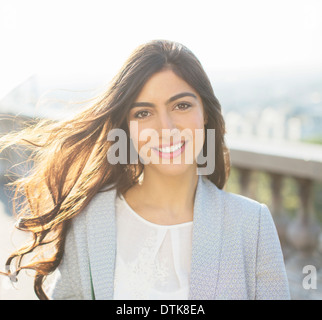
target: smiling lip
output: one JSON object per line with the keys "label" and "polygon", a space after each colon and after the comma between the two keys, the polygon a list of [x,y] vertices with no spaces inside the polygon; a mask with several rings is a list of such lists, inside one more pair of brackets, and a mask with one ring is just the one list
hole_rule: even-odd
{"label": "smiling lip", "polygon": [[158,148],[152,148],[161,158],[165,158],[169,159],[174,158],[181,154],[184,151],[186,143],[188,143],[186,141],[182,141],[180,142],[175,144],[167,145],[163,145]]}

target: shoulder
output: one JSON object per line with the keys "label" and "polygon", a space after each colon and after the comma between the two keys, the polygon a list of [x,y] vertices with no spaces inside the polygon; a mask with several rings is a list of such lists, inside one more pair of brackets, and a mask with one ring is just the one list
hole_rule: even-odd
{"label": "shoulder", "polygon": [[106,187],[100,189],[92,198],[89,202],[73,219],[72,223],[74,227],[79,228],[84,227],[86,223],[93,219],[96,220],[100,216],[105,213],[114,208],[115,199],[116,193],[116,189],[107,189]]}
{"label": "shoulder", "polygon": [[77,252],[87,252],[89,233],[95,233],[95,229],[99,231],[106,226],[106,223],[111,223],[105,219],[111,220],[110,216],[113,216],[114,208],[114,203],[116,191],[112,189],[107,191],[97,192],[89,202],[76,216],[72,218],[69,229],[67,233],[65,248],[72,248],[72,251]]}
{"label": "shoulder", "polygon": [[206,178],[204,178],[203,183],[205,187],[205,193],[208,193],[208,197],[212,197],[214,201],[220,202],[222,209],[224,209],[227,214],[235,216],[254,215],[258,215],[261,210],[265,210],[267,209],[266,205],[259,202],[253,199],[237,194],[232,193],[218,188],[216,185]]}
{"label": "shoulder", "polygon": [[244,196],[218,189],[210,180],[207,184],[208,193],[212,194],[211,198],[212,208],[212,214],[220,216],[223,238],[235,246],[237,241],[245,247],[251,247],[256,248],[259,246],[267,251],[272,250],[277,253],[280,249],[280,243],[276,227],[272,216],[268,207],[264,204]]}
{"label": "shoulder", "polygon": [[239,217],[246,218],[246,216],[250,216],[254,218],[260,215],[263,210],[267,209],[266,205],[259,202],[253,199],[237,194],[232,193],[222,190],[221,191],[222,197],[225,208],[227,213],[235,218]]}
{"label": "shoulder", "polygon": [[212,198],[211,202],[213,202],[213,208],[217,207],[224,220],[225,225],[240,227],[244,227],[246,230],[253,229],[253,231],[258,230],[261,224],[264,228],[266,224],[274,228],[274,223],[270,211],[266,205],[255,200],[247,197],[222,190],[216,187],[217,186],[207,179],[204,179],[204,184],[208,193],[208,197]]}
{"label": "shoulder", "polygon": [[[71,219],[70,227],[66,235],[63,258],[59,266],[52,284],[48,291],[48,295],[53,299],[91,299],[91,279],[88,266],[89,264],[90,248],[93,252],[102,248],[101,242],[105,240],[106,234],[108,234],[108,226],[112,223],[108,217],[113,216],[112,211],[115,207],[109,208],[111,201],[114,205],[115,190],[109,190],[111,191],[97,192],[81,212]],[[110,210],[111,214],[107,214]]]}

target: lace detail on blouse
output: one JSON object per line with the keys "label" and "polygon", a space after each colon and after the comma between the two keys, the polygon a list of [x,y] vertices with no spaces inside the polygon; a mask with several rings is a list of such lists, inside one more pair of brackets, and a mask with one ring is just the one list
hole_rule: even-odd
{"label": "lace detail on blouse", "polygon": [[117,198],[116,205],[117,241],[117,251],[114,284],[114,299],[188,299],[190,270],[192,226],[192,222],[169,226],[157,225],[146,220],[133,211],[123,198]]}

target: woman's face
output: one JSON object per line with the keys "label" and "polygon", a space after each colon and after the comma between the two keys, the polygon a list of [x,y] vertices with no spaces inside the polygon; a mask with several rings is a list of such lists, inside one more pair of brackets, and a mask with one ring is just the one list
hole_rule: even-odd
{"label": "woman's face", "polygon": [[204,141],[204,127],[205,121],[203,104],[201,99],[197,92],[182,79],[175,74],[172,70],[163,70],[153,75],[145,84],[131,108],[128,117],[128,123],[130,130],[130,136],[136,149],[140,156],[141,160],[145,165],[145,170],[156,170],[161,173],[174,175],[183,173],[187,170],[197,166],[196,161],[197,156],[202,149]]}

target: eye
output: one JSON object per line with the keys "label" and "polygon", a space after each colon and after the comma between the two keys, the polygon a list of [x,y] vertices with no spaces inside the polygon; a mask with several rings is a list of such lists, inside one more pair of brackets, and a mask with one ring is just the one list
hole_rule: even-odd
{"label": "eye", "polygon": [[189,109],[191,106],[191,104],[187,103],[180,103],[176,105],[175,108],[175,109],[184,111],[185,110]]}
{"label": "eye", "polygon": [[134,118],[142,119],[143,118],[147,118],[145,117],[149,116],[150,112],[146,110],[141,110],[143,111],[139,111],[134,114]]}

